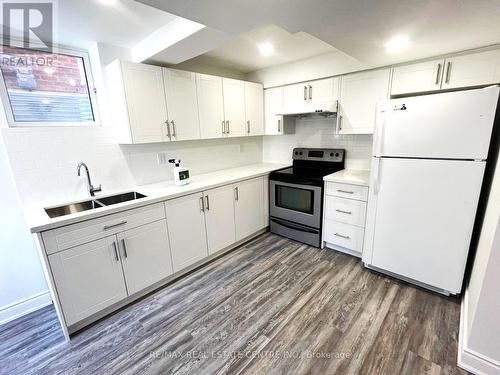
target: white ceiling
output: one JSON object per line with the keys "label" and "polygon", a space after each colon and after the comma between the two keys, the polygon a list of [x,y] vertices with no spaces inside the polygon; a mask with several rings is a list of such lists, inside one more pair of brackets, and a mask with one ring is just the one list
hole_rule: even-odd
{"label": "white ceiling", "polygon": [[[321,40],[370,66],[383,65],[500,43],[500,0],[379,0],[375,1],[361,0],[290,0],[284,1],[252,0],[137,0],[166,11],[217,29],[234,36],[271,25],[275,25],[288,31],[292,36],[308,34]],[[231,66],[246,70],[256,66],[260,67],[268,64],[257,54],[247,54],[241,51],[248,49],[248,40],[243,36],[203,57],[210,60],[223,61]],[[397,34],[407,34],[411,41],[409,48],[399,53],[389,54],[384,50],[384,43]],[[294,42],[286,42],[284,59],[293,54],[294,45],[305,45],[302,41]],[[280,51],[282,46],[275,46]],[[240,51],[240,56],[234,51]]]}
{"label": "white ceiling", "polygon": [[56,41],[61,44],[84,48],[89,46],[91,42],[97,41],[127,48],[132,47],[154,31],[177,18],[173,15],[131,0],[119,0],[116,6],[106,6],[95,0],[62,0],[57,3],[56,32]]}
{"label": "white ceiling", "polygon": [[[306,33],[302,32],[292,34],[283,29],[276,26],[268,26],[244,33],[223,44],[219,47],[195,59],[209,64],[213,64],[243,72],[247,72],[302,59],[324,53],[336,51],[332,46]],[[274,53],[267,57],[261,55],[258,48],[259,44],[264,42],[271,42],[275,49]]]}

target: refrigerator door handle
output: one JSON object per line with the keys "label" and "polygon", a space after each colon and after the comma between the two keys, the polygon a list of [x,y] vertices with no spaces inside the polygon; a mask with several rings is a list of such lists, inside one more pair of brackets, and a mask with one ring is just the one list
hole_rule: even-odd
{"label": "refrigerator door handle", "polygon": [[381,159],[377,157],[375,158],[374,159],[374,167],[373,174],[375,177],[373,183],[373,189],[374,195],[378,195],[378,194],[380,190],[380,165]]}

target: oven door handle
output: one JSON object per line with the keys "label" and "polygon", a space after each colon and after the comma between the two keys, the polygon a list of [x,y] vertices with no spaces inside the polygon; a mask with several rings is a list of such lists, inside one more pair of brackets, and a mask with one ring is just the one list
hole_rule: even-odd
{"label": "oven door handle", "polygon": [[290,223],[279,220],[272,218],[269,220],[290,229],[298,230],[304,232],[316,234],[319,234],[319,231],[317,230],[306,228],[302,226],[294,225]]}

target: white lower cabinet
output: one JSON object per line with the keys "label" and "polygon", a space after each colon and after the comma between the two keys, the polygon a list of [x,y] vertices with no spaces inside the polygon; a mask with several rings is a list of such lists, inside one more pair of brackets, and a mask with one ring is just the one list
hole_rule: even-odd
{"label": "white lower cabinet", "polygon": [[264,191],[268,178],[259,177],[229,184],[165,201],[96,218],[42,232],[39,236],[47,273],[59,316],[67,339],[70,333],[150,291],[152,287],[179,275],[195,264],[199,264],[213,254],[229,248],[240,240],[258,232],[267,226]]}
{"label": "white lower cabinet", "polygon": [[118,234],[117,238],[128,292],[129,296],[165,278],[173,273],[167,230],[166,219],[155,222],[138,227]]}
{"label": "white lower cabinet", "polygon": [[187,267],[208,256],[205,223],[205,219],[203,209],[203,193],[197,193],[170,200],[165,202],[165,207],[173,266],[174,273]]}
{"label": "white lower cabinet", "polygon": [[365,227],[367,203],[368,191],[368,187],[364,186],[333,182],[327,182],[325,187],[324,214],[323,242],[328,247],[359,257],[362,255]]}
{"label": "white lower cabinet", "polygon": [[66,323],[69,326],[127,297],[127,292],[117,245],[116,236],[113,235],[60,252],[49,256],[49,263],[63,310]]}
{"label": "white lower cabinet", "polygon": [[235,226],[234,203],[232,184],[221,187],[209,190],[204,192],[205,206],[204,204],[205,213],[208,249],[210,255],[234,243],[235,241]]}
{"label": "white lower cabinet", "polygon": [[265,213],[264,206],[264,193],[263,178],[255,178],[234,184],[235,208],[235,222],[236,240],[240,240],[265,227],[264,222],[264,217]]}

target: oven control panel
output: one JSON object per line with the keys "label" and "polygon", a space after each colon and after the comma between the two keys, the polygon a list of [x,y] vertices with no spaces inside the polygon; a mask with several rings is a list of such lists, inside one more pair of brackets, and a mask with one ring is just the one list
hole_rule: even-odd
{"label": "oven control panel", "polygon": [[308,148],[295,148],[293,151],[293,160],[302,160],[317,161],[338,162],[342,162],[344,159],[345,149],[330,149]]}

